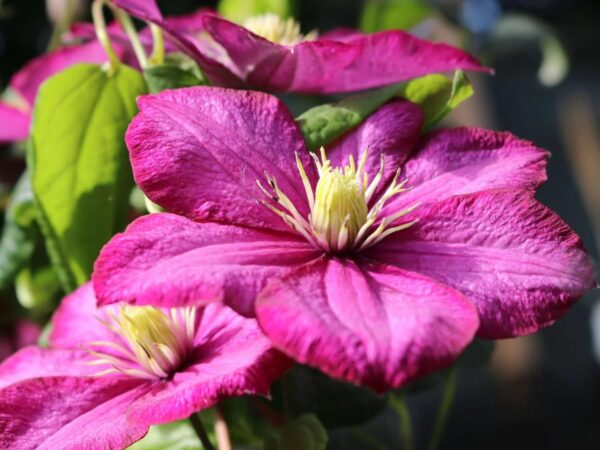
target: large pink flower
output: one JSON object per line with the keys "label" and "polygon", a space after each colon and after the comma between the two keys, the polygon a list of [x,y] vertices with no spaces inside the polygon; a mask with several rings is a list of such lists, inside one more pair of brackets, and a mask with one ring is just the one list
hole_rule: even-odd
{"label": "large pink flower", "polygon": [[187,17],[164,19],[154,0],[117,0],[113,2],[135,16],[160,25],[182,49],[197,61],[205,75],[216,85],[231,87],[251,87],[263,90],[311,93],[326,93],[355,91],[398,82],[431,73],[460,69],[486,71],[477,60],[464,51],[444,44],[427,42],[397,29],[374,34],[352,33],[330,33],[319,37],[315,33],[301,34],[298,26],[289,18],[286,22],[271,14],[250,19],[241,26],[226,20],[209,11],[201,10]]}
{"label": "large pink flower", "polygon": [[163,306],[180,306],[222,301],[245,315],[257,315],[260,326],[277,347],[300,362],[317,367],[332,376],[384,391],[451,363],[476,334],[486,338],[503,338],[529,333],[554,322],[594,281],[591,262],[577,235],[556,215],[533,198],[533,190],[545,180],[545,152],[509,134],[469,128],[436,131],[420,138],[423,116],[418,106],[399,99],[389,103],[318,156],[310,153],[292,116],[278,98],[262,93],[200,87],[166,92],[138,99],[140,111],[126,135],[136,182],[150,199],[170,211],[140,218],[104,248],[95,266],[94,285],[102,305],[118,301]]}
{"label": "large pink flower", "polygon": [[289,365],[287,359],[273,349],[260,331],[255,320],[241,317],[225,306],[215,304],[202,308],[186,308],[163,311],[150,307],[97,308],[92,286],[88,283],[65,299],[52,320],[51,349],[29,347],[20,351],[0,365],[0,447],[20,449],[97,448],[124,448],[143,437],[150,425],[182,419],[227,397],[250,394],[267,394],[270,385]]}

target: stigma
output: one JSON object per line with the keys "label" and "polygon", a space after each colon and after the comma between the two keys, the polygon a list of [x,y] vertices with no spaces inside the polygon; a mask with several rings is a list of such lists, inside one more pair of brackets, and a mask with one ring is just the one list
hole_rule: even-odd
{"label": "stigma", "polygon": [[[116,314],[108,313],[109,320],[100,322],[120,337],[124,345],[106,341],[96,341],[87,343],[84,348],[96,358],[91,364],[102,365],[109,364],[111,368],[95,375],[118,372],[136,377],[156,379],[165,379],[170,377],[184,362],[192,347],[196,325],[196,317],[195,308],[175,308],[165,311],[149,306],[121,306]],[[109,353],[105,352],[107,348],[114,350]]]}
{"label": "stigma", "polygon": [[243,27],[260,36],[272,42],[284,45],[294,45],[304,41],[316,40],[317,36],[317,31],[312,31],[305,35],[301,33],[299,24],[293,18],[282,19],[277,15],[270,12],[265,14],[251,17],[245,20],[242,24]]}
{"label": "stigma", "polygon": [[383,179],[385,162],[382,154],[379,171],[370,181],[365,169],[369,149],[365,150],[358,165],[351,155],[347,165],[333,168],[324,148],[320,148],[320,160],[315,154],[311,154],[318,172],[319,178],[314,191],[298,155],[296,154],[297,167],[305,189],[310,209],[308,217],[304,218],[286,195],[282,192],[274,178],[266,175],[269,189],[265,188],[258,180],[257,184],[271,200],[261,202],[268,208],[283,219],[286,224],[299,233],[315,246],[331,253],[338,253],[363,250],[375,244],[390,235],[410,227],[417,220],[398,224],[398,220],[418,207],[418,203],[382,218],[381,213],[386,203],[392,198],[407,190],[406,186],[407,180],[398,183],[400,168],[396,171],[393,178],[381,195],[376,200],[374,196]]}

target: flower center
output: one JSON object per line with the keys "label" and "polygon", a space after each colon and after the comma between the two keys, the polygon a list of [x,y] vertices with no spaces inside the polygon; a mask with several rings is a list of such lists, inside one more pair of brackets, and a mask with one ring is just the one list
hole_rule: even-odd
{"label": "flower center", "polygon": [[242,26],[254,33],[270,41],[284,45],[294,45],[307,40],[315,40],[317,36],[316,30],[304,35],[300,31],[300,26],[293,18],[281,19],[278,15],[271,13],[267,13],[258,16],[254,16],[247,19],[242,23]]}
{"label": "flower center", "polygon": [[416,221],[393,225],[396,221],[416,208],[418,204],[409,207],[382,218],[381,212],[387,201],[408,189],[404,188],[408,180],[398,183],[399,168],[386,189],[370,208],[369,205],[383,177],[385,164],[382,156],[380,169],[371,182],[365,170],[368,153],[366,148],[358,167],[351,155],[347,166],[333,168],[324,151],[321,147],[321,159],[312,153],[313,159],[318,171],[319,177],[314,193],[307,175],[297,154],[296,162],[304,186],[311,211],[307,220],[301,215],[291,201],[279,188],[275,179],[267,175],[267,179],[270,190],[257,181],[258,186],[275,204],[265,201],[261,202],[278,215],[291,227],[316,246],[330,252],[360,251],[375,244],[391,234],[405,229],[413,225]]}
{"label": "flower center", "polygon": [[[195,330],[195,308],[176,308],[169,310],[168,314],[159,309],[149,306],[121,306],[117,315],[109,314],[110,321],[101,321],[105,326],[121,337],[125,345],[121,345],[114,342],[97,341],[86,344],[86,349],[97,358],[91,364],[109,364],[113,367],[97,375],[118,372],[138,377],[151,378],[167,378],[182,365],[192,346]],[[107,353],[100,348],[107,348],[116,349],[118,353]],[[93,350],[89,347],[94,347],[99,350]]]}

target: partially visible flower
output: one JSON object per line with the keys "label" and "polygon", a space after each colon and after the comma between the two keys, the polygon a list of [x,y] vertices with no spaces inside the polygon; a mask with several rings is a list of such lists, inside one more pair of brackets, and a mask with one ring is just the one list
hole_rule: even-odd
{"label": "partially visible flower", "polygon": [[423,116],[419,107],[403,100],[391,101],[319,155],[310,153],[292,116],[277,98],[263,93],[199,87],[138,98],[140,112],[125,134],[136,182],[151,200],[174,214],[161,213],[139,218],[102,250],[92,278],[101,304],[119,301],[160,306],[182,306],[221,301],[248,316],[256,315],[261,326],[275,346],[298,361],[317,367],[329,375],[384,391],[450,364],[473,337],[502,338],[530,333],[552,323],[595,282],[590,259],[577,235],[551,211],[532,198],[534,189],[545,180],[545,152],[507,133],[465,128],[435,131],[420,138]]}
{"label": "partially visible flower", "polygon": [[0,362],[2,361],[18,350],[24,347],[36,344],[39,338],[41,331],[39,326],[30,320],[24,319],[19,319],[14,321],[13,321],[8,329],[4,328],[0,333]]}
{"label": "partially visible flower", "polygon": [[[13,98],[10,102],[0,101],[0,143],[5,143],[27,139],[35,99],[38,89],[46,79],[74,64],[81,63],[92,63],[101,64],[107,61],[107,56],[100,43],[94,40],[83,44],[64,47],[53,52],[42,55],[32,60],[13,76],[9,84]],[[116,50],[119,54],[123,54],[124,50],[117,46]]]}
{"label": "partially visible flower", "polygon": [[318,36],[316,32],[302,34],[298,25],[291,19],[284,20],[272,15],[250,18],[241,25],[230,22],[211,12],[201,11],[183,19],[163,19],[155,1],[115,0],[116,4],[135,16],[160,25],[184,51],[196,60],[206,76],[216,85],[231,87],[248,87],[271,91],[284,91],[310,93],[327,93],[355,91],[394,83],[431,73],[460,69],[487,71],[477,60],[462,50],[443,44],[424,41],[400,30],[386,31],[374,34],[351,33],[347,32]]}
{"label": "partially visible flower", "polygon": [[143,437],[151,425],[183,419],[227,397],[250,394],[267,395],[270,384],[289,366],[287,359],[273,349],[260,331],[255,320],[242,318],[227,307],[216,304],[201,308],[158,309],[151,307],[109,307],[97,309],[91,284],[87,284],[63,300],[52,321],[51,348],[29,347],[19,352],[0,365],[0,447],[25,449],[90,448],[124,448]]}

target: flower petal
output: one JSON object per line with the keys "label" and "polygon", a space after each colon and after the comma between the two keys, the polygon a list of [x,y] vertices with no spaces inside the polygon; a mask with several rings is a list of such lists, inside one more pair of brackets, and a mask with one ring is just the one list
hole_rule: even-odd
{"label": "flower petal", "polygon": [[258,297],[256,306],[259,323],[274,345],[299,362],[316,367],[332,377],[368,386],[377,391],[384,391],[401,386],[409,381],[450,364],[471,340],[478,326],[477,312],[461,293],[423,276],[398,269],[391,266],[331,258],[309,264],[280,279],[273,279]]}
{"label": "flower petal", "polygon": [[365,167],[371,181],[380,169],[382,156],[385,161],[385,167],[384,176],[375,195],[386,187],[398,168],[405,162],[419,138],[423,122],[423,114],[421,109],[415,104],[402,100],[394,100],[382,106],[359,126],[342,137],[325,150],[334,167],[342,167],[348,164],[351,155],[357,165],[368,148],[368,155]]}
{"label": "flower petal", "polygon": [[306,242],[290,234],[263,231],[213,223],[196,223],[178,215],[158,213],[143,217],[137,220],[122,234],[116,236],[102,251],[96,263],[93,279],[97,296],[101,305],[123,301],[138,304],[152,304],[156,306],[177,306],[199,304],[214,301],[224,301],[242,314],[253,315],[253,303],[256,295],[268,278],[284,273],[296,266],[319,256],[319,252]]}
{"label": "flower petal", "polygon": [[172,212],[184,215],[194,220],[214,220],[229,223],[288,230],[284,222],[259,201],[268,199],[257,185],[257,180],[266,185],[265,172],[275,178],[280,187],[304,217],[308,214],[308,204],[302,182],[295,165],[295,151],[301,155],[310,177],[316,178],[302,135],[288,110],[277,98],[262,93],[198,87],[164,92],[158,95],[141,97],[138,102],[141,111],[131,123],[126,136],[135,177],[138,184],[151,200]]}
{"label": "flower petal", "polygon": [[[63,299],[59,307],[52,317],[52,330],[49,337],[49,342],[53,347],[70,349],[77,348],[89,342],[97,341],[121,343],[119,338],[100,321],[108,319],[105,312],[97,309],[95,293],[91,282],[88,282]],[[112,353],[109,348],[103,349],[104,352]]]}
{"label": "flower petal", "polygon": [[427,134],[402,169],[402,179],[408,179],[407,186],[412,186],[411,190],[396,197],[384,209],[382,216],[418,203],[436,202],[457,194],[464,194],[491,189],[517,188],[522,189],[534,189],[546,180],[546,159],[549,154],[528,141],[522,140],[509,133],[501,133],[483,129],[467,128],[457,128],[437,131]]}
{"label": "flower petal", "polygon": [[59,376],[88,376],[98,372],[98,368],[86,365],[90,360],[89,354],[83,350],[77,349],[47,349],[34,346],[30,346],[19,351],[4,361],[0,366],[0,389],[24,380],[42,377]]}
{"label": "flower petal", "polygon": [[533,199],[532,193],[512,191],[490,191],[451,198],[417,209],[419,222],[403,232],[393,235],[366,253],[369,257],[435,278],[461,291],[476,304],[481,323],[478,335],[487,338],[505,338],[530,333],[550,324],[567,311],[573,302],[594,285],[594,274],[590,259],[579,238],[557,215]]}
{"label": "flower petal", "polygon": [[25,140],[28,136],[30,120],[30,114],[4,103],[0,102],[0,144],[5,143],[22,140]]}
{"label": "flower petal", "polygon": [[[66,47],[60,49],[53,52],[42,55],[32,60],[11,78],[10,87],[21,95],[26,101],[30,107],[33,107],[34,101],[40,86],[46,79],[72,65],[78,63],[93,63],[100,64],[107,61],[106,53],[98,41],[94,41],[85,44]],[[118,47],[114,49],[120,55],[123,51]]]}
{"label": "flower petal", "polygon": [[126,408],[136,399],[148,390],[148,383],[129,378],[97,378],[49,377],[25,381],[0,390],[0,448],[13,449],[113,449],[125,448],[145,436],[148,427],[126,421]]}
{"label": "flower petal", "polygon": [[272,382],[276,379],[291,365],[291,361],[273,348],[258,326],[255,319],[243,318],[227,307],[219,304],[211,304],[199,313],[199,326],[195,343],[196,350],[191,365],[184,370],[175,374],[172,380],[158,385],[146,395],[142,397],[131,406],[128,417],[133,421],[146,425],[168,422],[185,418],[196,412],[214,405],[222,399],[233,396],[250,395],[267,395]]}

